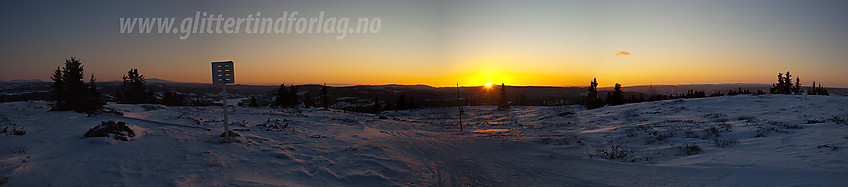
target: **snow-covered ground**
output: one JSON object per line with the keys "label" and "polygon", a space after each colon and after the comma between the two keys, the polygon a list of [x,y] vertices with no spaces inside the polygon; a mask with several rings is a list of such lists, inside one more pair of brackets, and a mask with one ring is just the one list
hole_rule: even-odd
{"label": "snow-covered ground", "polygon": [[[229,119],[240,124],[230,127],[243,136],[242,142],[220,144],[218,136],[223,132],[220,107],[167,107],[156,105],[132,105],[110,104],[105,107],[126,113],[124,117],[104,114],[91,117],[74,112],[48,112],[48,102],[17,102],[0,104],[0,129],[24,128],[26,135],[0,134],[0,184],[11,186],[231,186],[264,186],[269,185],[302,186],[443,186],[447,185],[502,186],[587,186],[610,185],[625,186],[688,185],[737,186],[794,186],[844,186],[848,180],[848,109],[848,97],[829,96],[762,95],[683,99],[622,105],[586,111],[578,106],[548,107],[515,107],[510,111],[495,111],[493,107],[464,107],[463,131],[459,132],[457,108],[423,109],[383,113],[378,115],[331,110],[310,109],[234,108]],[[105,138],[82,138],[87,130],[106,120],[119,120],[129,123],[139,136],[126,142]]]}

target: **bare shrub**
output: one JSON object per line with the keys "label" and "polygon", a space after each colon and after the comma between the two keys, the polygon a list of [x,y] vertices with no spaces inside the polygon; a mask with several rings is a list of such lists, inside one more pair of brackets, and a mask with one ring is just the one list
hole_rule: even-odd
{"label": "bare shrub", "polygon": [[625,145],[621,142],[606,141],[606,142],[599,144],[590,144],[591,150],[586,154],[591,158],[616,159],[625,159],[629,157],[633,156],[633,150]]}
{"label": "bare shrub", "polygon": [[692,155],[697,154],[703,151],[700,146],[694,143],[690,144],[687,144],[679,147],[680,149],[686,153],[686,155]]}
{"label": "bare shrub", "polygon": [[838,147],[836,146],[832,146],[828,144],[825,144],[817,146],[818,149],[829,149],[836,152],[837,150],[838,152]]}
{"label": "bare shrub", "polygon": [[848,126],[848,121],[837,116],[832,116],[832,117],[827,120],[829,120],[837,124],[841,125]]}

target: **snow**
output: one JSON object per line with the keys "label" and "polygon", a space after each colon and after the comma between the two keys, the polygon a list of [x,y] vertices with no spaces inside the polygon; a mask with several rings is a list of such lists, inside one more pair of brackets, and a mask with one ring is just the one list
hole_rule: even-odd
{"label": "snow", "polygon": [[[835,96],[766,95],[757,96],[742,95],[707,98],[672,100],[622,105],[586,110],[579,106],[544,107],[530,106],[513,107],[512,111],[497,111],[491,106],[464,107],[463,132],[459,132],[457,108],[439,108],[384,112],[378,115],[347,112],[343,110],[250,108],[237,107],[230,111],[230,120],[241,124],[232,128],[244,137],[243,142],[219,144],[218,137],[222,132],[221,107],[162,107],[154,105],[129,105],[111,103],[105,107],[126,113],[124,117],[105,114],[93,116],[71,112],[48,112],[48,103],[41,101],[0,103],[1,128],[12,125],[25,127],[26,135],[0,135],[0,179],[7,178],[7,186],[102,186],[106,185],[157,186],[418,186],[470,185],[477,186],[607,186],[707,185],[716,186],[843,186],[848,180],[848,156],[845,149],[848,144],[848,98]],[[119,120],[128,123],[140,135],[129,141],[106,141],[81,137],[87,130],[107,120]],[[702,150],[690,155],[683,149],[688,145],[696,145]]]}

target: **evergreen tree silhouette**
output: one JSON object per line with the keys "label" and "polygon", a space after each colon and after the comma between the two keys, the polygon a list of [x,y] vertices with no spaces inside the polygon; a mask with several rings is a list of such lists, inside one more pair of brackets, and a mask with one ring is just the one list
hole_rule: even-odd
{"label": "evergreen tree silhouette", "polygon": [[279,88],[276,91],[274,95],[276,98],[273,103],[272,106],[279,107],[289,107],[288,102],[290,96],[289,89],[284,85],[286,84],[281,84]]}
{"label": "evergreen tree silhouette", "polygon": [[587,109],[592,109],[599,108],[601,107],[600,102],[598,96],[597,87],[598,85],[596,77],[590,82],[590,86],[587,89],[589,93],[588,93],[586,98],[585,105]]}
{"label": "evergreen tree silhouette", "polygon": [[298,92],[299,94],[299,86],[291,85],[289,88],[289,93],[290,95],[288,96],[286,104],[287,104],[287,107],[296,107],[300,104],[299,97]]}
{"label": "evergreen tree silhouette", "polygon": [[155,99],[152,91],[149,91],[146,85],[146,80],[143,74],[139,74],[138,69],[130,69],[127,74],[122,77],[123,81],[122,83],[121,90],[123,93],[123,101],[119,101],[117,102],[131,104],[149,103],[153,103]]}
{"label": "evergreen tree silhouette", "polygon": [[72,57],[65,60],[64,68],[58,66],[50,78],[55,82],[51,85],[52,89],[51,94],[54,100],[54,104],[51,110],[73,110],[76,112],[97,112],[102,109],[102,105],[106,104],[100,100],[93,74],[90,80],[90,84],[86,84],[83,82],[84,74],[83,66],[78,58]]}
{"label": "evergreen tree silhouette", "polygon": [[63,70],[63,85],[64,85],[67,104],[66,109],[73,109],[77,112],[78,107],[83,105],[84,99],[84,93],[86,90],[85,85],[83,81],[84,76],[83,67],[81,63],[77,58],[72,57],[66,61],[65,67]]}
{"label": "evergreen tree silhouette", "polygon": [[52,99],[54,102],[54,110],[60,110],[58,109],[66,110],[63,108],[67,107],[67,102],[65,92],[63,77],[61,67],[57,67],[57,68],[53,73],[51,78],[54,82],[52,85],[52,92],[51,90]]}
{"label": "evergreen tree silhouette", "polygon": [[102,101],[102,100],[99,92],[96,85],[96,79],[94,75],[95,74],[91,74],[90,80],[88,86],[88,90],[86,94],[84,94],[88,97],[86,97],[87,100],[84,105],[83,111],[91,112],[92,111],[99,111],[103,109],[103,105],[106,103]]}
{"label": "evergreen tree silhouette", "polygon": [[324,110],[328,110],[329,104],[328,92],[328,88],[326,85],[326,83],[324,83],[321,88],[320,92],[321,92],[322,105],[324,109]]}
{"label": "evergreen tree silhouette", "polygon": [[789,71],[787,71],[785,75],[784,85],[780,88],[782,88],[782,94],[792,94],[792,82],[791,75]]}
{"label": "evergreen tree silhouette", "polygon": [[807,93],[810,95],[815,95],[815,93],[813,91],[814,88],[816,88],[816,82],[814,81],[812,86],[808,88]]}
{"label": "evergreen tree silhouette", "polygon": [[778,74],[778,83],[774,84],[773,85],[771,89],[770,87],[770,93],[773,94],[790,94],[794,93],[793,90],[794,89],[792,83],[791,75],[789,71],[787,71],[785,75],[781,73]]}
{"label": "evergreen tree silhouette", "polygon": [[508,99],[506,91],[506,87],[504,83],[502,83],[500,91],[500,93],[498,101],[498,106],[497,110],[502,111],[509,110],[510,108],[510,106],[508,102]]}
{"label": "evergreen tree silhouette", "polygon": [[819,86],[818,94],[821,95],[829,95],[828,91],[824,88],[823,87],[820,83]]}
{"label": "evergreen tree silhouette", "polygon": [[815,85],[818,85],[814,81],[812,87],[809,88],[808,95],[829,95],[828,91],[824,88],[823,87],[819,82],[818,87]]}
{"label": "evergreen tree silhouette", "polygon": [[612,95],[610,102],[610,105],[619,105],[623,104],[624,97],[623,96],[622,85],[618,83],[616,83]]}

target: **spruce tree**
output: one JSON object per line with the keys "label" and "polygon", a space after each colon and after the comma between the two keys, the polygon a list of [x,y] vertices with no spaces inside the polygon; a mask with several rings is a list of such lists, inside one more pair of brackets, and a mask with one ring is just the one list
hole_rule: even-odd
{"label": "spruce tree", "polygon": [[791,75],[789,71],[787,71],[785,75],[781,73],[778,74],[778,82],[775,84],[770,88],[770,93],[773,94],[791,94],[796,93],[792,83]]}
{"label": "spruce tree", "polygon": [[148,89],[146,85],[146,80],[143,74],[139,74],[138,69],[130,69],[127,74],[122,77],[123,81],[122,83],[121,90],[123,99],[120,103],[134,104],[149,103],[153,103],[155,99],[153,92]]}
{"label": "spruce tree", "polygon": [[288,101],[290,96],[288,87],[287,89],[285,85],[286,84],[281,84],[279,88],[277,89],[275,94],[276,98],[273,103],[272,106],[281,107],[288,107]]}
{"label": "spruce tree", "polygon": [[64,84],[61,67],[57,67],[57,68],[54,72],[51,78],[54,82],[52,85],[52,89],[51,93],[52,99],[54,102],[54,109],[58,110],[59,109],[63,107],[67,106],[66,96],[64,90]]}
{"label": "spruce tree", "polygon": [[821,95],[829,95],[828,91],[824,88],[823,87],[820,83],[819,86],[818,94]]}
{"label": "spruce tree", "polygon": [[[90,81],[88,85],[88,90],[86,94],[88,99],[85,103],[83,111],[88,111],[86,112],[95,111],[99,111],[103,109],[103,105],[106,103],[102,101],[102,100],[99,92],[96,85],[96,79],[93,73],[90,78]],[[82,111],[77,111],[80,112]]]}
{"label": "spruce tree", "polygon": [[504,83],[502,83],[502,84],[498,101],[498,106],[497,110],[502,111],[509,110],[510,106],[508,102],[508,96],[507,98],[506,88]]}
{"label": "spruce tree", "polygon": [[327,89],[326,83],[322,85],[320,92],[321,92],[322,105],[324,109],[324,110],[328,110],[329,104],[328,91],[328,87]]}
{"label": "spruce tree", "polygon": [[782,90],[782,94],[792,94],[792,82],[791,75],[789,71],[787,71],[785,75],[784,85],[780,88],[784,89]]}
{"label": "spruce tree", "polygon": [[597,89],[598,84],[596,78],[595,78],[590,82],[590,86],[587,88],[588,92],[585,102],[585,105],[587,109],[593,109],[598,108],[600,107]]}
{"label": "spruce tree", "polygon": [[616,83],[615,86],[610,103],[612,105],[619,105],[623,104],[623,93],[621,85],[622,84]]}
{"label": "spruce tree", "polygon": [[810,95],[815,95],[815,92],[814,94],[813,90],[816,86],[816,85],[815,81],[814,81],[812,86],[808,88],[807,93]]}
{"label": "spruce tree", "polygon": [[83,67],[78,58],[71,57],[71,58],[65,60],[64,68],[57,68],[50,78],[55,82],[51,85],[52,89],[51,94],[54,104],[51,110],[73,110],[77,112],[95,112],[99,111],[104,103],[100,100],[93,75],[92,75],[90,84],[83,83],[84,73]]}
{"label": "spruce tree", "polygon": [[287,107],[296,107],[300,104],[299,97],[298,92],[299,94],[299,86],[291,85],[289,88],[289,94],[290,94],[286,103],[287,103]]}
{"label": "spruce tree", "polygon": [[65,67],[63,70],[63,84],[65,88],[65,92],[67,104],[68,105],[66,109],[76,109],[76,107],[82,106],[85,98],[84,94],[86,90],[85,85],[83,81],[84,76],[83,67],[79,59],[72,57],[66,61]]}

